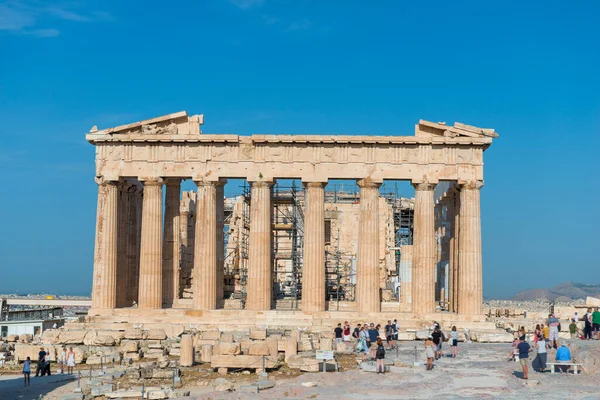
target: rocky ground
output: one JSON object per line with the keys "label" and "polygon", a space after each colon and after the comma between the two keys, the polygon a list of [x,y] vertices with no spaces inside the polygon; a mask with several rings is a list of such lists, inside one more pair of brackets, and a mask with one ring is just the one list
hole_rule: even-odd
{"label": "rocky ground", "polygon": [[[344,366],[340,372],[295,373],[288,375],[286,370],[269,371],[266,378],[242,372],[221,377],[202,366],[193,367],[187,372],[182,370],[185,389],[190,391],[189,399],[363,399],[428,399],[432,397],[454,399],[600,399],[600,341],[569,341],[575,360],[583,363],[587,370],[583,374],[539,373],[531,371],[528,382],[522,379],[520,364],[508,361],[511,344],[460,343],[459,355],[456,359],[445,357],[436,361],[434,371],[426,371],[423,365],[425,359],[422,342],[409,342],[401,343],[398,351],[388,351],[386,362],[389,366],[389,372],[382,375],[357,369],[356,356],[350,355],[343,357]],[[76,382],[63,381],[58,388],[48,387],[51,391],[43,398],[60,400],[76,386]],[[248,392],[248,385],[263,379],[271,380],[274,387],[255,393]],[[14,398],[35,398],[17,394]],[[555,351],[551,351],[548,360],[553,359]],[[31,385],[42,385],[36,379]],[[445,345],[446,356],[450,349]],[[227,391],[218,391],[226,388],[232,388]],[[121,379],[119,385],[126,385]],[[415,347],[417,363],[415,367]]]}

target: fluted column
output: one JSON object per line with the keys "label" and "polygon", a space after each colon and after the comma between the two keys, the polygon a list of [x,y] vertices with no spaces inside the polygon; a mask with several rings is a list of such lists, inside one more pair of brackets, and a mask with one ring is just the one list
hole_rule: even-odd
{"label": "fluted column", "polygon": [[224,187],[226,183],[226,180],[220,180],[216,185],[216,252],[217,274],[217,289],[216,293],[217,297],[217,307],[221,307],[224,297],[224,262],[225,258],[224,239]]}
{"label": "fluted column", "polygon": [[271,182],[260,181],[252,182],[251,197],[248,273],[246,310],[267,310],[271,309],[273,287],[272,276],[272,257],[271,253],[272,245],[271,206]]}
{"label": "fluted column", "polygon": [[107,309],[112,309],[116,307],[117,295],[117,241],[118,219],[118,183],[114,181],[109,181],[98,178],[98,200],[96,234],[94,268],[92,308]]}
{"label": "fluted column", "polygon": [[413,245],[401,245],[400,248],[400,276],[401,284],[400,291],[401,295],[400,302],[406,304],[412,303],[412,253]]}
{"label": "fluted column", "polygon": [[458,215],[457,210],[457,192],[455,188],[452,188],[449,193],[449,197],[447,205],[447,217],[449,224],[450,233],[448,244],[449,259],[448,298],[448,311],[452,312],[456,312],[457,299],[456,295],[457,283],[457,267],[458,263],[457,258],[457,251],[458,246],[457,243],[458,239],[457,234],[457,224],[456,220]]}
{"label": "fluted column", "polygon": [[217,267],[217,234],[216,236],[217,225],[216,212],[217,182],[205,181],[195,181],[198,187],[196,207],[196,215],[194,257],[194,309],[199,310],[213,310],[217,308],[217,282],[218,278]]}
{"label": "fluted column", "polygon": [[127,227],[129,223],[128,205],[129,199],[128,193],[129,183],[123,179],[118,186],[118,213],[117,248],[117,307],[123,307],[127,306],[127,275],[128,271],[127,254]]}
{"label": "fluted column", "polygon": [[304,239],[302,282],[302,310],[309,312],[325,311],[325,279],[325,231],[324,208],[324,187],[327,183],[319,182],[307,182],[305,186]]}
{"label": "fluted column", "polygon": [[379,187],[382,183],[378,183],[365,179],[357,181],[360,191],[359,237],[358,242],[358,255],[356,285],[356,299],[357,311],[362,312],[380,312],[381,308],[380,292],[379,243]]}
{"label": "fluted column", "polygon": [[436,262],[436,246],[434,212],[434,201],[433,197],[436,184],[426,183],[413,183],[415,190],[414,223],[413,246],[413,276],[412,295],[413,313],[418,314],[430,313],[435,311],[435,284]]}
{"label": "fluted column", "polygon": [[482,295],[482,262],[481,239],[480,202],[480,190],[483,186],[483,182],[479,181],[472,181],[462,185],[460,192],[460,204],[459,259],[460,270],[458,279],[458,294],[459,298],[458,307],[458,313],[463,314],[483,314]]}
{"label": "fluted column", "polygon": [[180,191],[181,179],[177,178],[170,178],[166,180],[166,187],[164,229],[163,254],[162,302],[165,306],[170,307],[178,300],[179,273],[179,250],[180,246],[179,231]]}
{"label": "fluted column", "polygon": [[160,309],[162,305],[162,229],[163,222],[162,219],[163,210],[162,203],[162,192],[163,180],[159,178],[143,178],[144,187],[142,213],[141,249],[140,250],[140,269],[138,299],[139,299],[139,308],[144,309]]}

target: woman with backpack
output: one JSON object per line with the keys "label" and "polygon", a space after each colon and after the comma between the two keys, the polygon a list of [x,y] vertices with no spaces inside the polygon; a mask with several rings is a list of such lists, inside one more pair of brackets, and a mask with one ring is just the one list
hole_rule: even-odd
{"label": "woman with backpack", "polygon": [[384,348],[382,339],[379,336],[376,341],[377,346],[375,355],[376,357],[376,369],[377,373],[385,373],[385,366],[384,362],[385,358],[385,348]]}

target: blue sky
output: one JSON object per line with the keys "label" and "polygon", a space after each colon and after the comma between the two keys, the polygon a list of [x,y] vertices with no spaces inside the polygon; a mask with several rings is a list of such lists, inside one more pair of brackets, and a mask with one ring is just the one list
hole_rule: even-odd
{"label": "blue sky", "polygon": [[94,149],[83,137],[93,124],[103,128],[182,110],[204,114],[206,133],[293,133],[411,135],[419,118],[496,128],[500,136],[485,154],[485,186],[482,191],[484,279],[484,296],[508,296],[526,288],[551,286],[569,280],[598,284],[598,259],[600,107],[600,46],[599,3],[591,1],[460,2],[216,0],[182,3],[127,1],[48,2],[0,0],[0,168],[3,173],[0,194],[0,292],[35,291],[84,294],[90,292],[97,188],[94,182]]}

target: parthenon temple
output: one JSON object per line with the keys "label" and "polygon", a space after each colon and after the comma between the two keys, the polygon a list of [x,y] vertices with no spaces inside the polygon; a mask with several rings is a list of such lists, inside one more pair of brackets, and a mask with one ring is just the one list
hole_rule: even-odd
{"label": "parthenon temple", "polygon": [[[206,134],[201,131],[203,115],[190,116],[184,111],[135,123],[101,130],[94,126],[85,138],[96,147],[96,178],[98,193],[91,318],[106,321],[119,318],[131,321],[176,321],[180,323],[207,323],[207,319],[234,324],[240,318],[283,318],[284,314],[307,320],[360,316],[366,314],[389,315],[399,319],[455,319],[483,321],[480,191],[483,186],[483,153],[498,135],[493,131],[459,123],[419,121],[412,136],[289,135],[264,135]],[[414,197],[404,197],[386,183],[407,180],[414,188]],[[195,190],[184,190],[185,180],[193,181]],[[227,183],[235,186],[235,193],[226,197]]]}

